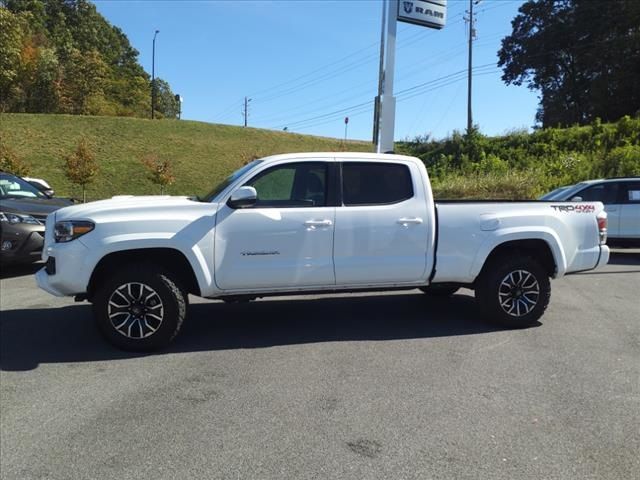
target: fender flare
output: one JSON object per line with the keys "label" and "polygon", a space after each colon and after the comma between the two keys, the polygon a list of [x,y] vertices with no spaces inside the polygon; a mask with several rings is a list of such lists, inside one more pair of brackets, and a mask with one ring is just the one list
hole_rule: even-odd
{"label": "fender flare", "polygon": [[497,230],[485,240],[478,250],[470,270],[470,278],[477,278],[490,254],[499,246],[508,242],[523,240],[543,240],[548,246],[552,254],[556,267],[556,273],[554,278],[562,277],[565,273],[567,268],[567,261],[565,253],[559,238],[553,230],[545,227],[542,227],[533,231],[529,228],[525,229],[521,228],[510,228]]}
{"label": "fender flare", "polygon": [[157,234],[151,238],[146,234],[143,238],[137,234],[124,234],[104,238],[100,249],[94,249],[94,251],[99,251],[99,255],[94,256],[90,254],[85,262],[90,273],[90,279],[95,269],[104,258],[111,254],[135,250],[158,249],[168,249],[176,251],[180,253],[185,257],[193,272],[201,292],[206,292],[210,290],[213,282],[213,276],[205,256],[197,244],[192,245],[191,249],[183,249],[172,240],[173,234]]}

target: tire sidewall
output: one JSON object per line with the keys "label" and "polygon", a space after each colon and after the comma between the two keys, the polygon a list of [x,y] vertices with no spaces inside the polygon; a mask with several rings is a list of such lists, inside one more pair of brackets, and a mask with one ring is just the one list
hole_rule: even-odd
{"label": "tire sidewall", "polygon": [[[486,319],[509,327],[520,328],[536,325],[538,320],[542,316],[548,305],[550,298],[550,281],[548,275],[538,262],[531,257],[502,258],[493,261],[479,279],[479,284],[476,288],[476,295],[483,313]],[[532,274],[538,283],[540,293],[536,305],[528,314],[518,317],[511,316],[501,307],[498,297],[498,292],[503,279],[510,273],[517,270],[524,270]]]}
{"label": "tire sidewall", "polygon": [[[185,314],[185,301],[182,291],[163,272],[156,270],[145,270],[143,267],[127,270],[108,277],[96,293],[93,303],[94,318],[101,333],[109,342],[121,349],[132,351],[149,351],[158,349],[168,345],[178,332]],[[151,335],[141,339],[131,339],[121,334],[114,328],[108,315],[108,302],[114,291],[124,284],[132,282],[143,283],[155,290],[162,300],[164,313],[162,322],[158,330]]]}

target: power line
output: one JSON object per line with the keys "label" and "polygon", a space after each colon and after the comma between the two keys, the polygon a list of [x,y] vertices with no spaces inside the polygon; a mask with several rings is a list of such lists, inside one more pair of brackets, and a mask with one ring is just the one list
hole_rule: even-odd
{"label": "power line", "polygon": [[[397,92],[398,102],[401,102],[435,89],[442,88],[463,79],[466,70],[460,70],[436,79],[431,80]],[[311,117],[274,128],[290,127],[298,127],[303,124],[310,123],[315,123],[316,120],[322,120],[339,116],[345,113],[350,113],[350,116],[354,116],[350,111],[367,107],[371,108],[373,101],[369,101],[346,107],[330,112],[324,114]],[[494,63],[474,67],[474,70],[485,71],[487,67],[493,67],[493,70],[498,70]]]}
{"label": "power line", "polygon": [[[289,87],[282,91],[268,95],[262,98],[255,94],[256,102],[267,102],[299,91],[327,80],[334,78],[378,59],[378,52],[373,52],[360,59],[340,67],[336,70],[322,74],[318,77],[306,81],[301,84]],[[420,31],[399,42],[398,50],[413,44],[435,33],[431,31]],[[304,75],[296,78],[299,79],[304,78],[324,69],[326,67],[322,67]],[[345,59],[355,55],[351,54],[341,60],[334,62],[331,65],[340,63]],[[377,42],[359,51],[367,50],[374,46],[380,44]],[[461,18],[457,22],[453,22],[451,25],[462,22]],[[280,84],[294,83],[294,80]],[[275,87],[271,88],[263,91],[274,89]],[[453,17],[461,16],[460,14]]]}

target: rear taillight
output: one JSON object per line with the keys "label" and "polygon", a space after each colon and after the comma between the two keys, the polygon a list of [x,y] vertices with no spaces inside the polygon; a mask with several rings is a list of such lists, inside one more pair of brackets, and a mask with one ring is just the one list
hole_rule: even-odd
{"label": "rear taillight", "polygon": [[601,245],[606,243],[607,239],[607,218],[606,213],[602,212],[603,213],[598,214],[597,219],[599,234],[599,239]]}

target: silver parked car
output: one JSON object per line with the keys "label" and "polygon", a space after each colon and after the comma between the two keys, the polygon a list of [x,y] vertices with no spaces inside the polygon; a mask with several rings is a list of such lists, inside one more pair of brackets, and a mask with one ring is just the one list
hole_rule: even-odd
{"label": "silver parked car", "polygon": [[553,201],[599,201],[603,203],[608,216],[608,237],[611,243],[640,243],[640,177],[623,177],[584,181],[574,185],[564,186],[554,190],[541,197],[540,200]]}

